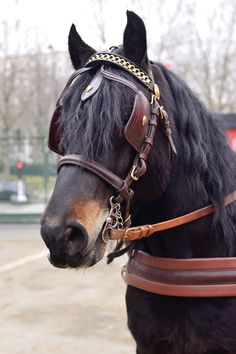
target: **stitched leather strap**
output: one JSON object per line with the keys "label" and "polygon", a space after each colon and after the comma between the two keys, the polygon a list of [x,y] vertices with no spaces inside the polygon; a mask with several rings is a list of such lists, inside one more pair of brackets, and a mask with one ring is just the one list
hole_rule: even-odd
{"label": "stitched leather strap", "polygon": [[90,161],[86,159],[81,155],[74,154],[70,154],[63,157],[59,159],[57,168],[59,173],[60,168],[64,165],[66,164],[80,166],[89,170],[93,172],[97,175],[99,176],[117,190],[121,189],[123,185],[123,180],[109,170],[104,167],[98,163],[94,161]]}
{"label": "stitched leather strap", "polygon": [[[205,207],[195,211],[173,219],[158,223],[149,225],[145,225],[133,227],[126,229],[122,229],[118,230],[112,229],[111,232],[111,239],[118,239],[126,241],[131,241],[150,236],[151,235],[156,232],[165,230],[179,226],[191,222],[208,215],[214,213],[215,209],[214,205],[209,205]],[[224,205],[226,206],[230,204],[236,200],[236,190],[234,192],[227,196],[224,201]]]}
{"label": "stitched leather strap", "polygon": [[161,258],[151,256],[141,251],[136,250],[126,266],[123,268],[122,273],[125,282],[130,285],[149,292],[162,295],[186,297],[211,297],[236,296],[236,257],[224,258],[185,259]]}

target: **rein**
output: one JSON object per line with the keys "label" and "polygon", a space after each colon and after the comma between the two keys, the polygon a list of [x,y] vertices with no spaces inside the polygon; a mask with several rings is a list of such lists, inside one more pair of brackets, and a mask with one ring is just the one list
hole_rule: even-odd
{"label": "rein", "polygon": [[[121,230],[111,230],[111,235],[112,239],[116,239],[126,241],[133,241],[142,238],[151,236],[154,233],[162,231],[169,229],[186,224],[199,219],[206,216],[215,213],[215,208],[212,204],[205,207],[179,217],[162,222],[154,224],[138,226],[125,229]],[[224,199],[224,205],[226,206],[232,203],[236,200],[236,190]]]}
{"label": "rein", "polygon": [[[132,241],[147,237],[155,233],[192,222],[215,212],[215,206],[211,205],[176,218],[154,224],[131,227],[130,202],[134,193],[130,186],[146,173],[146,161],[153,144],[159,119],[161,123],[169,144],[170,152],[177,153],[172,137],[168,115],[163,106],[159,105],[160,93],[158,86],[154,81],[152,71],[146,73],[130,61],[117,54],[105,53],[99,53],[90,57],[85,67],[75,72],[69,80],[59,99],[51,122],[48,145],[50,149],[64,156],[64,151],[60,150],[60,137],[58,133],[58,121],[60,117],[62,106],[62,99],[64,94],[78,76],[87,71],[96,69],[96,73],[90,83],[81,95],[81,100],[85,101],[97,92],[103,79],[115,81],[128,87],[135,93],[135,98],[132,112],[124,131],[125,138],[136,151],[135,159],[126,177],[122,179],[99,163],[85,159],[82,155],[72,154],[61,157],[58,163],[58,172],[63,165],[74,165],[82,167],[90,171],[112,186],[117,195],[110,198],[110,210],[109,215],[105,222],[101,235],[103,241],[107,243],[114,239],[123,242]],[[157,294],[175,296],[200,297],[229,296],[236,296],[236,258],[175,259],[154,257],[134,249],[127,264],[123,269],[122,274],[126,283],[143,290]],[[146,89],[145,93],[133,82],[104,69],[106,62],[129,72]],[[224,205],[226,206],[236,201],[236,190],[224,199]],[[124,208],[124,215],[121,211],[121,203]],[[117,252],[122,255],[122,250]]]}

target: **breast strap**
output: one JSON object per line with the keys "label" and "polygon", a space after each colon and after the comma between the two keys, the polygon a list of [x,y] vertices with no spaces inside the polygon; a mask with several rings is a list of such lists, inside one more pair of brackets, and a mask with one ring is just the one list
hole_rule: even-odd
{"label": "breast strap", "polygon": [[225,297],[236,296],[236,257],[214,258],[202,258],[180,259],[153,257],[141,251],[135,250],[127,263],[122,270],[122,275],[124,280],[127,284],[148,292],[161,295],[183,297]]}

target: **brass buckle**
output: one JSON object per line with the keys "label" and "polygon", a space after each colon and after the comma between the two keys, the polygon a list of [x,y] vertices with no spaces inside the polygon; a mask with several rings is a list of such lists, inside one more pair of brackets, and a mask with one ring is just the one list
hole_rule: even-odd
{"label": "brass buckle", "polygon": [[154,87],[153,92],[151,98],[150,104],[153,105],[156,99],[158,102],[160,99],[160,92],[159,88],[157,84],[155,84]]}
{"label": "brass buckle", "polygon": [[150,104],[153,105],[156,99],[156,98],[155,94],[152,94]]}
{"label": "brass buckle", "polygon": [[129,215],[124,221],[123,226],[124,228],[128,228],[131,224],[131,215]]}
{"label": "brass buckle", "polygon": [[160,100],[160,92],[159,88],[157,84],[154,84],[154,91],[155,97],[158,99],[156,100]]}
{"label": "brass buckle", "polygon": [[134,174],[136,169],[136,167],[137,166],[133,165],[131,173],[131,178],[135,181],[136,181],[140,178],[134,175],[136,174]]}
{"label": "brass buckle", "polygon": [[130,227],[132,228],[127,228],[125,231],[125,233],[123,238],[123,242],[126,242],[128,239],[128,235],[129,231],[136,229],[136,227]]}
{"label": "brass buckle", "polygon": [[[164,106],[160,106],[159,110],[160,112],[160,118],[163,119],[164,119],[164,115],[166,113],[164,108]],[[164,112],[165,112],[165,113],[164,113]]]}

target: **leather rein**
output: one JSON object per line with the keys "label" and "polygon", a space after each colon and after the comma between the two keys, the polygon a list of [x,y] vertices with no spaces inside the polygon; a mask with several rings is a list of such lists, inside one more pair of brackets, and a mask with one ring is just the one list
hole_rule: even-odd
{"label": "leather rein", "polygon": [[[63,155],[58,146],[58,137],[56,131],[58,115],[61,110],[63,94],[73,83],[78,76],[87,71],[96,69],[96,74],[81,96],[81,100],[85,101],[97,92],[103,79],[116,81],[130,88],[135,94],[135,100],[133,110],[124,131],[126,139],[136,149],[136,155],[131,168],[126,177],[122,179],[99,163],[85,159],[82,155],[73,154],[63,156],[58,163],[58,172],[63,165],[74,165],[83,167],[98,176],[113,187],[118,195],[110,198],[110,211],[102,231],[102,239],[106,244],[112,240],[132,241],[146,237],[158,232],[183,225],[211,214],[215,212],[215,207],[210,205],[187,214],[170,220],[149,225],[144,225],[131,227],[130,202],[134,193],[130,186],[146,172],[146,161],[153,144],[157,126],[160,120],[168,141],[171,152],[176,153],[176,149],[172,137],[168,115],[163,106],[159,105],[160,94],[158,86],[154,81],[151,70],[148,74],[120,55],[107,53],[99,53],[92,56],[88,61],[85,67],[75,72],[69,80],[59,99],[51,124],[48,144],[51,150]],[[152,293],[164,295],[190,297],[236,296],[236,258],[175,259],[154,257],[137,250],[133,250],[127,265],[123,267],[122,275],[127,284]],[[145,94],[135,83],[108,71],[103,66],[107,63],[117,66],[131,73],[146,90]],[[223,205],[227,206],[236,200],[236,190],[225,198]],[[124,216],[121,211],[121,205],[124,206]]]}

